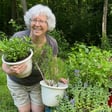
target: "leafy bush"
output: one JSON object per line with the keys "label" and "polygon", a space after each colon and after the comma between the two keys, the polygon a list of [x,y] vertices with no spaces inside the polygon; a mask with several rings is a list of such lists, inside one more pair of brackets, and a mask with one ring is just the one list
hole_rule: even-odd
{"label": "leafy bush", "polygon": [[109,61],[109,58],[112,56],[112,52],[110,51],[103,50],[97,47],[93,46],[87,46],[83,44],[74,44],[74,47],[71,48],[71,52],[69,53],[69,57],[68,62],[71,73],[72,72],[70,76],[70,81],[74,83],[75,82],[80,81],[84,84],[83,85],[87,83],[89,85],[99,85],[101,88],[102,86],[108,88],[106,87],[111,87],[112,83],[110,79],[109,81],[109,78],[112,74],[112,62]]}
{"label": "leafy bush", "polygon": [[86,46],[85,44],[81,43],[75,43],[74,45],[69,53],[68,61],[69,71],[69,80],[70,82],[69,87],[67,90],[67,92],[65,98],[61,100],[61,102],[57,108],[56,106],[56,112],[63,112],[67,110],[67,112],[107,112],[111,112],[111,108],[109,108],[108,103],[108,99],[109,95],[108,88],[112,86],[112,82],[109,79],[112,73],[112,62],[109,60],[112,55],[111,51],[106,51],[94,46]]}
{"label": "leafy bush", "polygon": [[69,44],[65,38],[64,37],[62,32],[55,29],[56,30],[54,30],[51,32],[48,33],[53,36],[57,41],[59,48],[59,52],[58,56],[64,59],[67,58],[67,55],[64,55],[68,53],[69,49]]}

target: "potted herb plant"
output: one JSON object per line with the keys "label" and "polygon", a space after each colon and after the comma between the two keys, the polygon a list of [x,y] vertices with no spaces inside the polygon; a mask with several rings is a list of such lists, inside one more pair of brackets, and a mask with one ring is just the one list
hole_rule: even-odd
{"label": "potted herb plant", "polygon": [[[35,49],[34,50],[33,60],[37,69],[39,70],[43,78],[42,82],[41,80],[40,83],[41,87],[42,91],[41,90],[42,94],[42,98],[43,102],[46,106],[51,106],[49,107],[55,106],[59,104],[58,97],[62,98],[64,95],[65,90],[68,86],[69,85],[60,82],[60,78],[63,77],[63,78],[67,78],[67,70],[66,66],[67,67],[65,63],[64,62],[63,60],[58,57],[53,57],[52,50],[50,46],[46,45],[41,49],[36,49],[37,50],[39,51],[35,51]],[[40,54],[43,52],[45,53],[43,53],[45,57],[44,58],[43,60]],[[41,61],[40,63],[38,62]],[[36,58],[37,57],[39,58]]]}
{"label": "potted herb plant", "polygon": [[31,40],[27,37],[21,38],[14,38],[14,37],[10,39],[8,39],[5,37],[1,40],[0,41],[0,50],[2,53],[2,61],[8,65],[10,66],[12,65],[16,65],[20,64],[25,63],[27,64],[27,68],[24,72],[17,76],[20,78],[23,78],[29,75],[30,75],[32,68],[32,60],[33,52],[31,48],[32,48],[29,42]]}

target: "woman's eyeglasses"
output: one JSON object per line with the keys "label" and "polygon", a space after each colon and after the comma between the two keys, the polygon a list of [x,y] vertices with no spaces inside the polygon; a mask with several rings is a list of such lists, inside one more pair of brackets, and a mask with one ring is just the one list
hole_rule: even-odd
{"label": "woman's eyeglasses", "polygon": [[35,19],[31,19],[31,22],[35,23],[39,22],[37,23],[42,24],[47,23],[47,21],[39,20]]}

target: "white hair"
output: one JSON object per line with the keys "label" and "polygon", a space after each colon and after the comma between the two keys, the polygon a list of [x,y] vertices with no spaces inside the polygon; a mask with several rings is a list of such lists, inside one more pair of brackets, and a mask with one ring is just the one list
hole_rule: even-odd
{"label": "white hair", "polygon": [[39,4],[37,5],[36,5],[29,9],[24,16],[24,20],[27,27],[28,28],[30,29],[30,25],[32,17],[35,15],[44,14],[47,18],[48,27],[48,31],[52,31],[55,27],[56,23],[56,19],[55,16],[52,11],[48,6],[44,6],[44,5]]}

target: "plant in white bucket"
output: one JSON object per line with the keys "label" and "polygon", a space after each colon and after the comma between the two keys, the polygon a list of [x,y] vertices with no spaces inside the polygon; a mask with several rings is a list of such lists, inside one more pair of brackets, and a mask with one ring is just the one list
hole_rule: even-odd
{"label": "plant in white bucket", "polygon": [[[37,67],[41,74],[43,78],[42,82],[41,80],[40,82],[42,94],[42,98],[43,102],[46,106],[50,106],[51,107],[56,106],[60,103],[59,102],[58,98],[63,98],[64,94],[65,91],[68,86],[68,84],[63,84],[65,83],[60,82],[60,78],[62,78],[62,77],[67,79],[67,67],[65,62],[64,64],[64,61],[58,57],[53,57],[52,53],[52,49],[47,45],[45,45],[43,49],[42,47],[42,50],[37,50],[40,52],[35,52],[35,49],[34,52],[34,59],[33,61],[35,62],[35,66]],[[44,59],[41,59],[40,53],[45,52],[43,51],[48,51],[43,54],[45,55]],[[38,61],[35,57],[35,56],[37,57],[38,54]],[[38,62],[41,60],[41,63]]]}
{"label": "plant in white bucket", "polygon": [[31,44],[28,42],[30,42],[30,38],[29,37],[19,38],[20,37],[16,38],[18,37],[14,38],[14,37],[9,40],[9,39],[5,37],[1,40],[0,41],[0,50],[2,53],[2,61],[8,65],[9,66],[16,65],[20,64],[25,63],[27,64],[27,68],[24,72],[17,76],[17,77],[22,78],[26,77],[31,74],[32,68],[32,60],[33,52],[31,48],[32,48]]}

